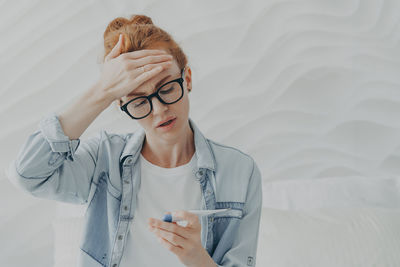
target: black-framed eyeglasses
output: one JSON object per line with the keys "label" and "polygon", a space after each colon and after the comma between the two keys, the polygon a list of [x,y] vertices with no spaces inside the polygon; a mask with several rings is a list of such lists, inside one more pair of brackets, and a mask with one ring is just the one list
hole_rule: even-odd
{"label": "black-framed eyeglasses", "polygon": [[153,107],[151,99],[155,96],[162,104],[172,104],[178,102],[182,98],[184,93],[183,84],[183,76],[185,68],[181,69],[181,77],[177,79],[172,80],[160,86],[154,93],[147,96],[141,96],[133,99],[129,101],[120,107],[121,110],[125,112],[133,119],[141,119],[149,115],[152,111]]}

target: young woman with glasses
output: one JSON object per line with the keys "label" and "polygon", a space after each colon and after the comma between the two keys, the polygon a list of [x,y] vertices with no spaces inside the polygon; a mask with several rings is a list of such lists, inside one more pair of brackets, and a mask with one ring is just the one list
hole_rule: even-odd
{"label": "young woman with glasses", "polygon": [[[255,266],[262,198],[260,170],[252,157],[235,148],[217,143],[205,137],[189,115],[189,93],[192,88],[192,74],[185,55],[180,47],[167,32],[156,26],[147,15],[134,15],[130,19],[119,17],[110,22],[104,33],[104,62],[99,80],[68,108],[58,114],[52,113],[41,120],[39,129],[29,137],[21,149],[16,160],[10,165],[9,176],[14,182],[35,196],[66,202],[88,205],[84,219],[84,228],[80,245],[79,266],[194,266]],[[98,115],[112,103],[116,103],[123,113],[140,124],[139,130],[126,134],[110,133],[103,131],[96,136],[85,140],[78,139]],[[186,225],[175,222],[166,222],[160,218],[168,212],[176,218],[186,221]],[[228,210],[205,216],[196,215],[188,210],[215,210]]]}

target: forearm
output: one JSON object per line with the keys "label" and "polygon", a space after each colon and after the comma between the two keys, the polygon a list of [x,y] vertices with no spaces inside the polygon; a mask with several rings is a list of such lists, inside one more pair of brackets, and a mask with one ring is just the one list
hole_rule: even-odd
{"label": "forearm", "polygon": [[58,118],[65,134],[67,136],[72,140],[74,139],[78,139],[82,134],[102,111],[108,107],[112,101],[110,101],[110,98],[103,93],[102,94],[98,84],[96,83],[79,97],[77,102],[75,102],[65,110],[61,112],[58,116]]}
{"label": "forearm", "polygon": [[208,256],[205,260],[204,264],[200,266],[205,267],[218,267],[218,266],[210,256]]}
{"label": "forearm", "polygon": [[204,248],[202,255],[203,253],[202,260],[200,260],[198,265],[189,266],[192,267],[218,267],[218,266],[210,256],[206,250]]}

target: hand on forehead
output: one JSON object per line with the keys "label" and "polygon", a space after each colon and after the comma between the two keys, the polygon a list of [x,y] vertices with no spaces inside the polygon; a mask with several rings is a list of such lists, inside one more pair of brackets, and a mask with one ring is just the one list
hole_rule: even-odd
{"label": "hand on forehead", "polygon": [[[175,62],[171,66],[164,69],[159,73],[153,77],[143,83],[138,87],[129,93],[128,95],[133,92],[143,93],[144,91],[145,95],[149,95],[159,88],[162,84],[166,83],[171,80],[178,78],[181,74],[179,68]],[[122,104],[123,103],[137,96],[125,96],[120,100],[122,100]],[[162,80],[165,78],[164,82]],[[161,83],[159,82],[162,81]]]}
{"label": "hand on forehead", "polygon": [[[165,83],[171,80],[178,78],[180,73],[179,72],[179,68],[178,70],[177,66],[172,65],[172,66],[165,69],[155,76],[141,85],[138,89],[137,91],[139,91],[144,92],[144,91],[149,93],[152,92],[160,86]],[[165,77],[166,79],[163,81],[160,85],[160,83]],[[168,78],[167,79],[168,76],[172,76]]]}

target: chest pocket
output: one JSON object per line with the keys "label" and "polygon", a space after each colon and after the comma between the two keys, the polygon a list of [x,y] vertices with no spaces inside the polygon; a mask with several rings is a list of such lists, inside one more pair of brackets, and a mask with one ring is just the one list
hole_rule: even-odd
{"label": "chest pocket", "polygon": [[244,202],[216,202],[216,209],[232,208],[230,210],[214,214],[212,216],[213,220],[213,227],[212,225],[213,233],[213,243],[212,254],[215,249],[225,251],[219,251],[222,255],[232,247],[233,241],[237,234],[239,225],[240,225],[243,214]]}
{"label": "chest pocket", "polygon": [[215,209],[223,209],[230,208],[230,210],[213,214],[214,221],[217,220],[223,219],[234,218],[240,219],[244,216],[243,215],[244,202],[224,201],[222,202],[216,202],[215,207]]}
{"label": "chest pocket", "polygon": [[243,215],[243,210],[241,209],[232,209],[227,211],[214,214],[214,221],[218,221],[220,219],[236,218],[241,219]]}

